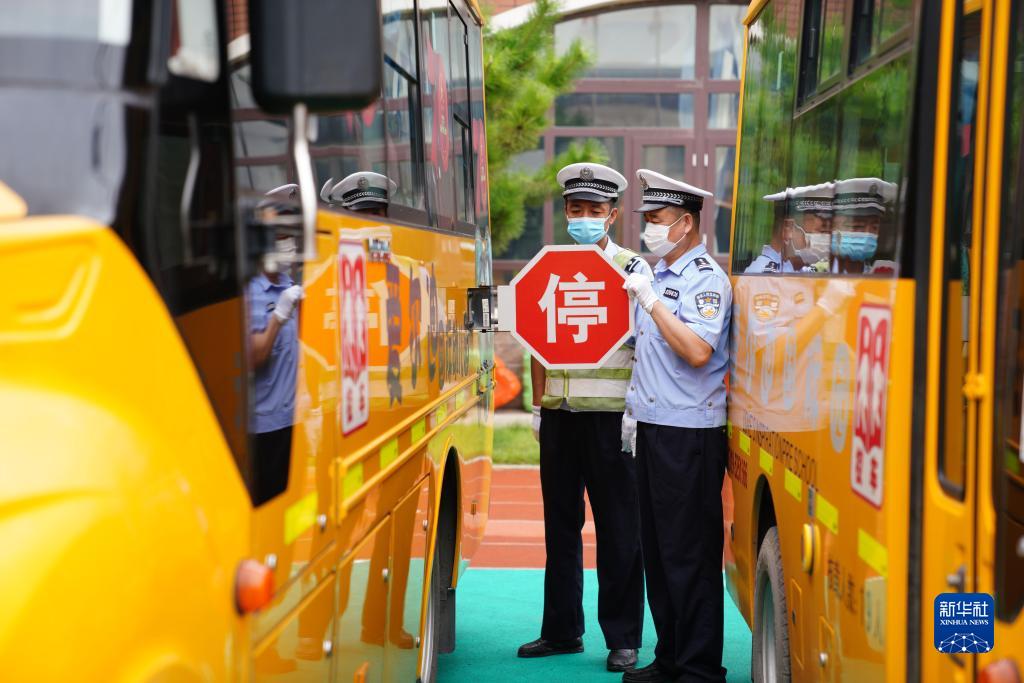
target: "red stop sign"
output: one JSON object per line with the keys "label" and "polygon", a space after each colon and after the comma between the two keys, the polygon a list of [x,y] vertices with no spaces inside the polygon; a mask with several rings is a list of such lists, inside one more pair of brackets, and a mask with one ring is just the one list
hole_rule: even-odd
{"label": "red stop sign", "polygon": [[625,274],[595,245],[554,245],[543,248],[510,283],[514,296],[514,312],[513,334],[545,367],[560,369],[583,369],[600,367],[633,333],[633,309],[623,285]]}

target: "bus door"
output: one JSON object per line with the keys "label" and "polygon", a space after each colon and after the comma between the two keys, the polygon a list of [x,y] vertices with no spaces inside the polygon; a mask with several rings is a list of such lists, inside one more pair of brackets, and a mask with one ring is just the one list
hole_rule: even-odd
{"label": "bus door", "polygon": [[[985,282],[983,314],[986,336],[981,372],[991,377],[992,399],[984,404],[979,422],[992,430],[981,430],[980,447],[977,530],[977,591],[994,595],[995,625],[993,651],[978,658],[978,667],[985,666],[992,680],[1019,680],[1024,662],[1024,523],[1024,449],[1022,443],[1022,402],[1024,398],[1024,169],[1024,7],[1004,0],[995,5],[992,23],[992,89],[988,151],[990,158],[985,187],[984,217],[986,229]],[[1016,669],[1016,678],[998,678],[995,672]]]}
{"label": "bus door", "polygon": [[977,497],[979,430],[979,401],[981,397],[980,348],[983,226],[979,202],[984,160],[980,144],[985,101],[983,45],[988,9],[972,11],[959,16],[959,2],[947,9],[943,23],[943,54],[949,55],[939,80],[949,82],[948,101],[937,104],[949,113],[944,132],[941,115],[937,119],[937,137],[944,135],[949,144],[943,159],[943,146],[936,146],[934,193],[932,247],[931,280],[929,375],[932,388],[927,394],[938,397],[931,413],[930,440],[925,471],[920,605],[921,680],[973,680],[974,655],[939,653],[933,645],[936,596],[945,593],[968,592],[976,590],[975,551],[975,514]]}

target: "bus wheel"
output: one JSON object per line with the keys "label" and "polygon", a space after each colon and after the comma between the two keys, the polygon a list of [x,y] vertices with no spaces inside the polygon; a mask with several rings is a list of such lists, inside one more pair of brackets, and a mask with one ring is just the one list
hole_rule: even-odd
{"label": "bus wheel", "polygon": [[435,683],[437,671],[437,666],[439,631],[438,625],[439,615],[438,603],[441,598],[440,573],[440,554],[438,544],[435,542],[435,547],[428,589],[428,595],[421,647],[420,672],[419,683]]}
{"label": "bus wheel", "polygon": [[786,600],[782,560],[777,527],[772,527],[765,535],[758,555],[755,579],[754,614],[754,627],[752,635],[752,680],[756,683],[790,683],[790,664]]}

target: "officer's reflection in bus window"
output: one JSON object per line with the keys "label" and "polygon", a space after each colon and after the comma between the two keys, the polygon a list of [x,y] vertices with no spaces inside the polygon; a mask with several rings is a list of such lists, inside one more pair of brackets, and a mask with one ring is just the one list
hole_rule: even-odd
{"label": "officer's reflection in bus window", "polygon": [[[247,301],[249,340],[249,364],[252,371],[252,394],[249,426],[252,448],[252,492],[254,504],[258,505],[281,493],[287,488],[294,416],[298,358],[298,336],[297,311],[304,290],[293,279],[297,240],[291,235],[278,233],[272,250],[262,256],[259,273],[247,284]],[[297,188],[292,184],[267,192],[269,199],[261,203],[258,210],[263,213],[284,216],[297,214],[297,208],[280,200],[293,199]]]}
{"label": "officer's reflection in bus window", "polygon": [[792,220],[787,217],[787,204],[791,190],[787,190],[764,196],[764,200],[772,202],[774,210],[771,236],[769,243],[763,246],[761,254],[757,256],[745,270],[746,274],[765,273],[795,272],[791,260],[793,252],[792,241],[794,232]]}
{"label": "officer's reflection in bus window", "polygon": [[361,171],[349,175],[334,185],[332,177],[322,187],[320,196],[328,204],[356,212],[386,218],[390,198],[397,189],[397,184],[386,176],[375,172]]}
{"label": "officer's reflection in bus window", "polygon": [[819,273],[828,272],[830,263],[834,184],[830,182],[816,185],[796,187],[792,191],[789,208],[794,230],[793,246],[794,250],[792,261],[795,270],[807,273]]}
{"label": "officer's reflection in bus window", "polygon": [[832,272],[840,274],[865,274],[895,271],[894,261],[876,259],[880,239],[894,236],[881,234],[888,207],[895,201],[897,185],[875,178],[855,178],[837,181],[835,187],[834,214],[831,244],[832,252]]}

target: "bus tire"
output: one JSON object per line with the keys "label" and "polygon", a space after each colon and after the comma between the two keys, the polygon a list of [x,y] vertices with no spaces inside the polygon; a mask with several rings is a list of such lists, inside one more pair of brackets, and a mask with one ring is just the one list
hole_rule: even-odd
{"label": "bus tire", "polygon": [[754,683],[790,683],[791,675],[787,610],[782,559],[777,527],[773,526],[767,531],[759,550],[755,574],[755,588],[753,618],[754,624],[752,636],[752,679]]}
{"label": "bus tire", "polygon": [[439,639],[440,625],[439,604],[442,597],[440,575],[440,554],[438,544],[435,543],[432,565],[428,588],[428,597],[421,644],[420,673],[417,683],[435,683],[439,651]]}

